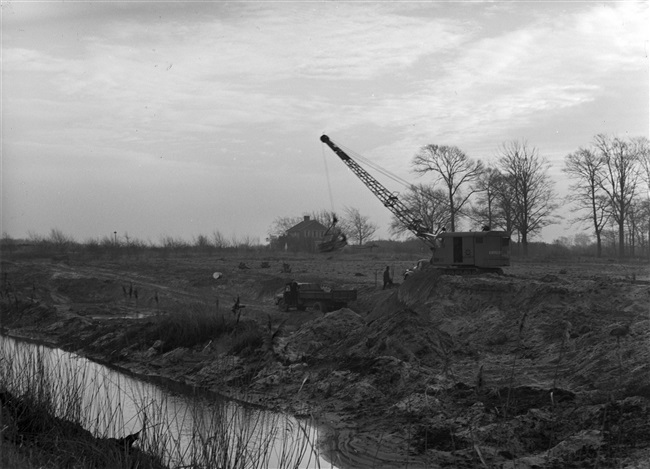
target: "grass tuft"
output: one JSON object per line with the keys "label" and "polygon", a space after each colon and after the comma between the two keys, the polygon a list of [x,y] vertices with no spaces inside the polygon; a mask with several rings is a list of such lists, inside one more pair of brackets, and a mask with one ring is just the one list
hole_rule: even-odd
{"label": "grass tuft", "polygon": [[235,318],[221,314],[212,307],[202,303],[192,303],[186,308],[170,312],[159,317],[149,334],[153,340],[162,340],[163,344],[162,351],[168,351],[180,347],[185,347],[189,348],[216,338],[227,333],[232,332],[235,328]]}

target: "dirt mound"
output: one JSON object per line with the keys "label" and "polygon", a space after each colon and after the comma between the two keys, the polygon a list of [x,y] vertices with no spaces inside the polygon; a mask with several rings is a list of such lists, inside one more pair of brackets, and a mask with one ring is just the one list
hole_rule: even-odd
{"label": "dirt mound", "polygon": [[444,365],[448,360],[452,352],[453,340],[449,334],[437,328],[428,317],[408,308],[403,307],[390,314],[384,314],[372,320],[365,329],[363,339],[350,349],[350,353],[360,357],[390,356],[406,362],[412,362],[432,366]]}
{"label": "dirt mound", "polygon": [[358,314],[346,307],[303,324],[298,330],[284,341],[282,348],[282,355],[291,361],[340,360],[344,361],[352,359],[356,361],[367,359],[371,360],[377,357],[392,357],[401,361],[442,367],[448,361],[453,349],[453,342],[449,334],[438,329],[426,315],[422,315],[410,309],[402,307],[398,310],[375,318],[368,323]]}
{"label": "dirt mound", "polygon": [[[550,388],[564,386],[573,391],[603,389],[648,395],[650,382],[650,319],[647,315],[650,290],[645,286],[621,279],[617,281],[600,277],[572,278],[546,275],[539,278],[520,278],[492,275],[472,277],[451,276],[425,271],[407,280],[387,304],[394,308],[400,303],[417,311],[446,337],[440,350],[453,350],[452,367],[466,383],[473,383],[481,365],[484,379],[496,386],[502,386],[515,379],[519,385],[540,385]],[[385,306],[372,314],[380,318],[388,313]]]}
{"label": "dirt mound", "polygon": [[306,323],[286,341],[285,353],[291,362],[302,360],[363,360],[384,356],[431,368],[433,372],[453,375],[455,380],[474,386],[480,377],[484,384],[498,389],[507,386],[533,386],[547,389],[562,388],[572,392],[587,391],[616,392],[650,395],[650,347],[638,347],[639,343],[650,343],[650,319],[646,316],[649,288],[622,280],[605,282],[599,277],[573,278],[545,274],[538,278],[522,278],[494,275],[472,276],[448,276],[431,270],[411,277],[395,291],[374,291],[364,304],[376,306],[363,318],[347,308]]}
{"label": "dirt mound", "polygon": [[280,341],[276,353],[290,362],[336,359],[341,350],[346,350],[352,337],[356,337],[358,330],[365,327],[365,323],[361,316],[348,308],[343,309],[326,314],[304,324],[291,336]]}

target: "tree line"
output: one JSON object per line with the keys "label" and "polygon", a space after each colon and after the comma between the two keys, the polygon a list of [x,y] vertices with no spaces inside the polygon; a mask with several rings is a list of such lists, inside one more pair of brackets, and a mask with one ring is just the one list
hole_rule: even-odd
{"label": "tree line", "polygon": [[589,224],[596,239],[598,258],[602,253],[602,236],[607,227],[612,225],[616,227],[618,234],[618,254],[621,259],[628,253],[634,256],[636,245],[647,251],[650,238],[650,160],[648,139],[643,137],[626,139],[599,134],[595,136],[590,146],[582,147],[565,157],[565,164],[563,170],[572,180],[571,193],[575,216],[574,222]]}
{"label": "tree line", "polygon": [[[453,232],[461,220],[474,227],[484,226],[511,232],[521,244],[524,257],[528,252],[529,240],[546,226],[560,221],[557,213],[560,203],[568,205],[574,216],[570,223],[589,227],[596,240],[598,258],[602,255],[602,234],[605,229],[614,224],[618,231],[618,254],[621,259],[627,254],[634,255],[636,245],[649,253],[650,225],[650,163],[648,139],[644,137],[622,138],[598,134],[591,144],[565,156],[562,169],[571,182],[567,199],[560,200],[549,172],[551,166],[535,147],[524,141],[516,140],[504,143],[497,149],[495,161],[489,165],[470,158],[457,147],[430,145],[422,147],[412,160],[413,170],[417,175],[431,174],[435,177],[430,185],[421,184],[410,189],[406,198],[412,209],[421,214],[431,228],[449,226]],[[391,228],[397,233],[404,230],[395,222]]]}
{"label": "tree line", "polygon": [[[540,154],[538,149],[523,141],[514,140],[503,144],[498,148],[496,161],[491,165],[471,158],[457,146],[427,145],[421,148],[412,160],[413,172],[419,175],[433,175],[433,182],[411,186],[405,195],[405,203],[422,218],[424,224],[435,233],[444,227],[457,232],[462,224],[472,229],[490,229],[511,232],[521,244],[524,255],[528,255],[529,240],[544,227],[557,221],[554,213],[558,206],[557,196],[548,172],[551,165]],[[406,230],[394,219],[390,229],[398,235]]]}
{"label": "tree line", "polygon": [[[401,201],[434,233],[444,228],[459,232],[461,226],[471,229],[488,228],[510,232],[521,246],[523,255],[527,256],[531,239],[547,226],[559,222],[558,208],[562,205],[569,207],[573,217],[569,223],[586,228],[596,240],[596,256],[601,257],[603,234],[614,227],[618,232],[617,243],[618,257],[635,256],[637,247],[650,256],[650,162],[648,137],[624,138],[597,134],[590,144],[566,155],[561,170],[570,180],[567,199],[560,199],[550,173],[551,165],[538,149],[524,140],[514,140],[501,144],[493,161],[487,163],[471,158],[458,147],[431,144],[421,147],[411,161],[413,174],[432,177],[429,182],[410,185],[400,196]],[[349,237],[360,244],[371,239],[378,227],[354,208],[347,208],[340,226]],[[278,217],[268,233],[272,236],[281,234],[302,220],[298,217]],[[390,225],[391,234],[398,236],[409,231],[395,216]],[[332,213],[325,211],[312,213],[312,217],[327,226],[332,224]]]}

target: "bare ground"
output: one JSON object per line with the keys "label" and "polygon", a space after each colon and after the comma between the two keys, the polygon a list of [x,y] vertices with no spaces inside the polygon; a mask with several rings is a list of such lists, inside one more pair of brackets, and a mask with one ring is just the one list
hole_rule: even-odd
{"label": "bare ground", "polygon": [[[394,269],[396,279],[414,260],[367,254],[283,258],[241,255],[218,257],[143,258],[117,261],[2,261],[3,332],[38,338],[142,374],[163,376],[271,407],[319,418],[323,448],[338,467],[558,467],[650,467],[650,278],[647,264],[619,264],[612,262],[516,263],[502,275],[448,276],[432,270],[419,273],[394,289],[381,291],[381,273],[387,264]],[[191,348],[166,349],[143,332],[162,316],[197,302],[213,307],[215,315],[231,316],[230,307],[239,295],[243,304],[242,319],[267,327],[269,339],[254,349],[233,350],[233,337],[208,340]],[[293,278],[359,290],[359,300],[345,309],[323,315],[312,311],[281,313],[273,305],[272,296],[285,282]],[[292,273],[281,273],[283,261],[291,265]],[[219,280],[211,277],[217,271],[224,274]]]}

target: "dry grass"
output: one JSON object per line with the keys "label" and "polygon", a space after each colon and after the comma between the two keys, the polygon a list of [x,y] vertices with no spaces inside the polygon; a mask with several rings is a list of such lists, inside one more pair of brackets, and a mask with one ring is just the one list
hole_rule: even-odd
{"label": "dry grass", "polygon": [[88,386],[94,382],[87,374],[87,368],[79,367],[77,363],[59,361],[56,352],[51,353],[42,348],[20,349],[7,340],[1,340],[2,358],[0,362],[0,402],[2,406],[0,425],[3,467],[76,468],[92,467],[102,469],[137,466],[146,469],[158,469],[163,467],[159,458],[146,453],[137,448],[121,446],[117,440],[106,438],[107,434],[123,435],[125,426],[120,414],[110,410],[111,393],[101,386]]}
{"label": "dry grass", "polygon": [[[253,469],[270,467],[293,468],[305,463],[309,467],[319,467],[318,451],[314,448],[315,430],[311,425],[281,415],[234,405],[227,401],[199,395],[189,396],[181,401],[169,394],[123,388],[124,384],[93,375],[93,371],[82,362],[38,346],[22,347],[13,345],[4,339],[0,364],[0,394],[2,406],[0,461],[3,467],[46,468],[163,468],[162,460],[170,467]],[[140,430],[139,441],[128,451],[107,437],[111,435],[123,435],[135,425]],[[122,409],[134,406],[135,421],[125,422]]]}

